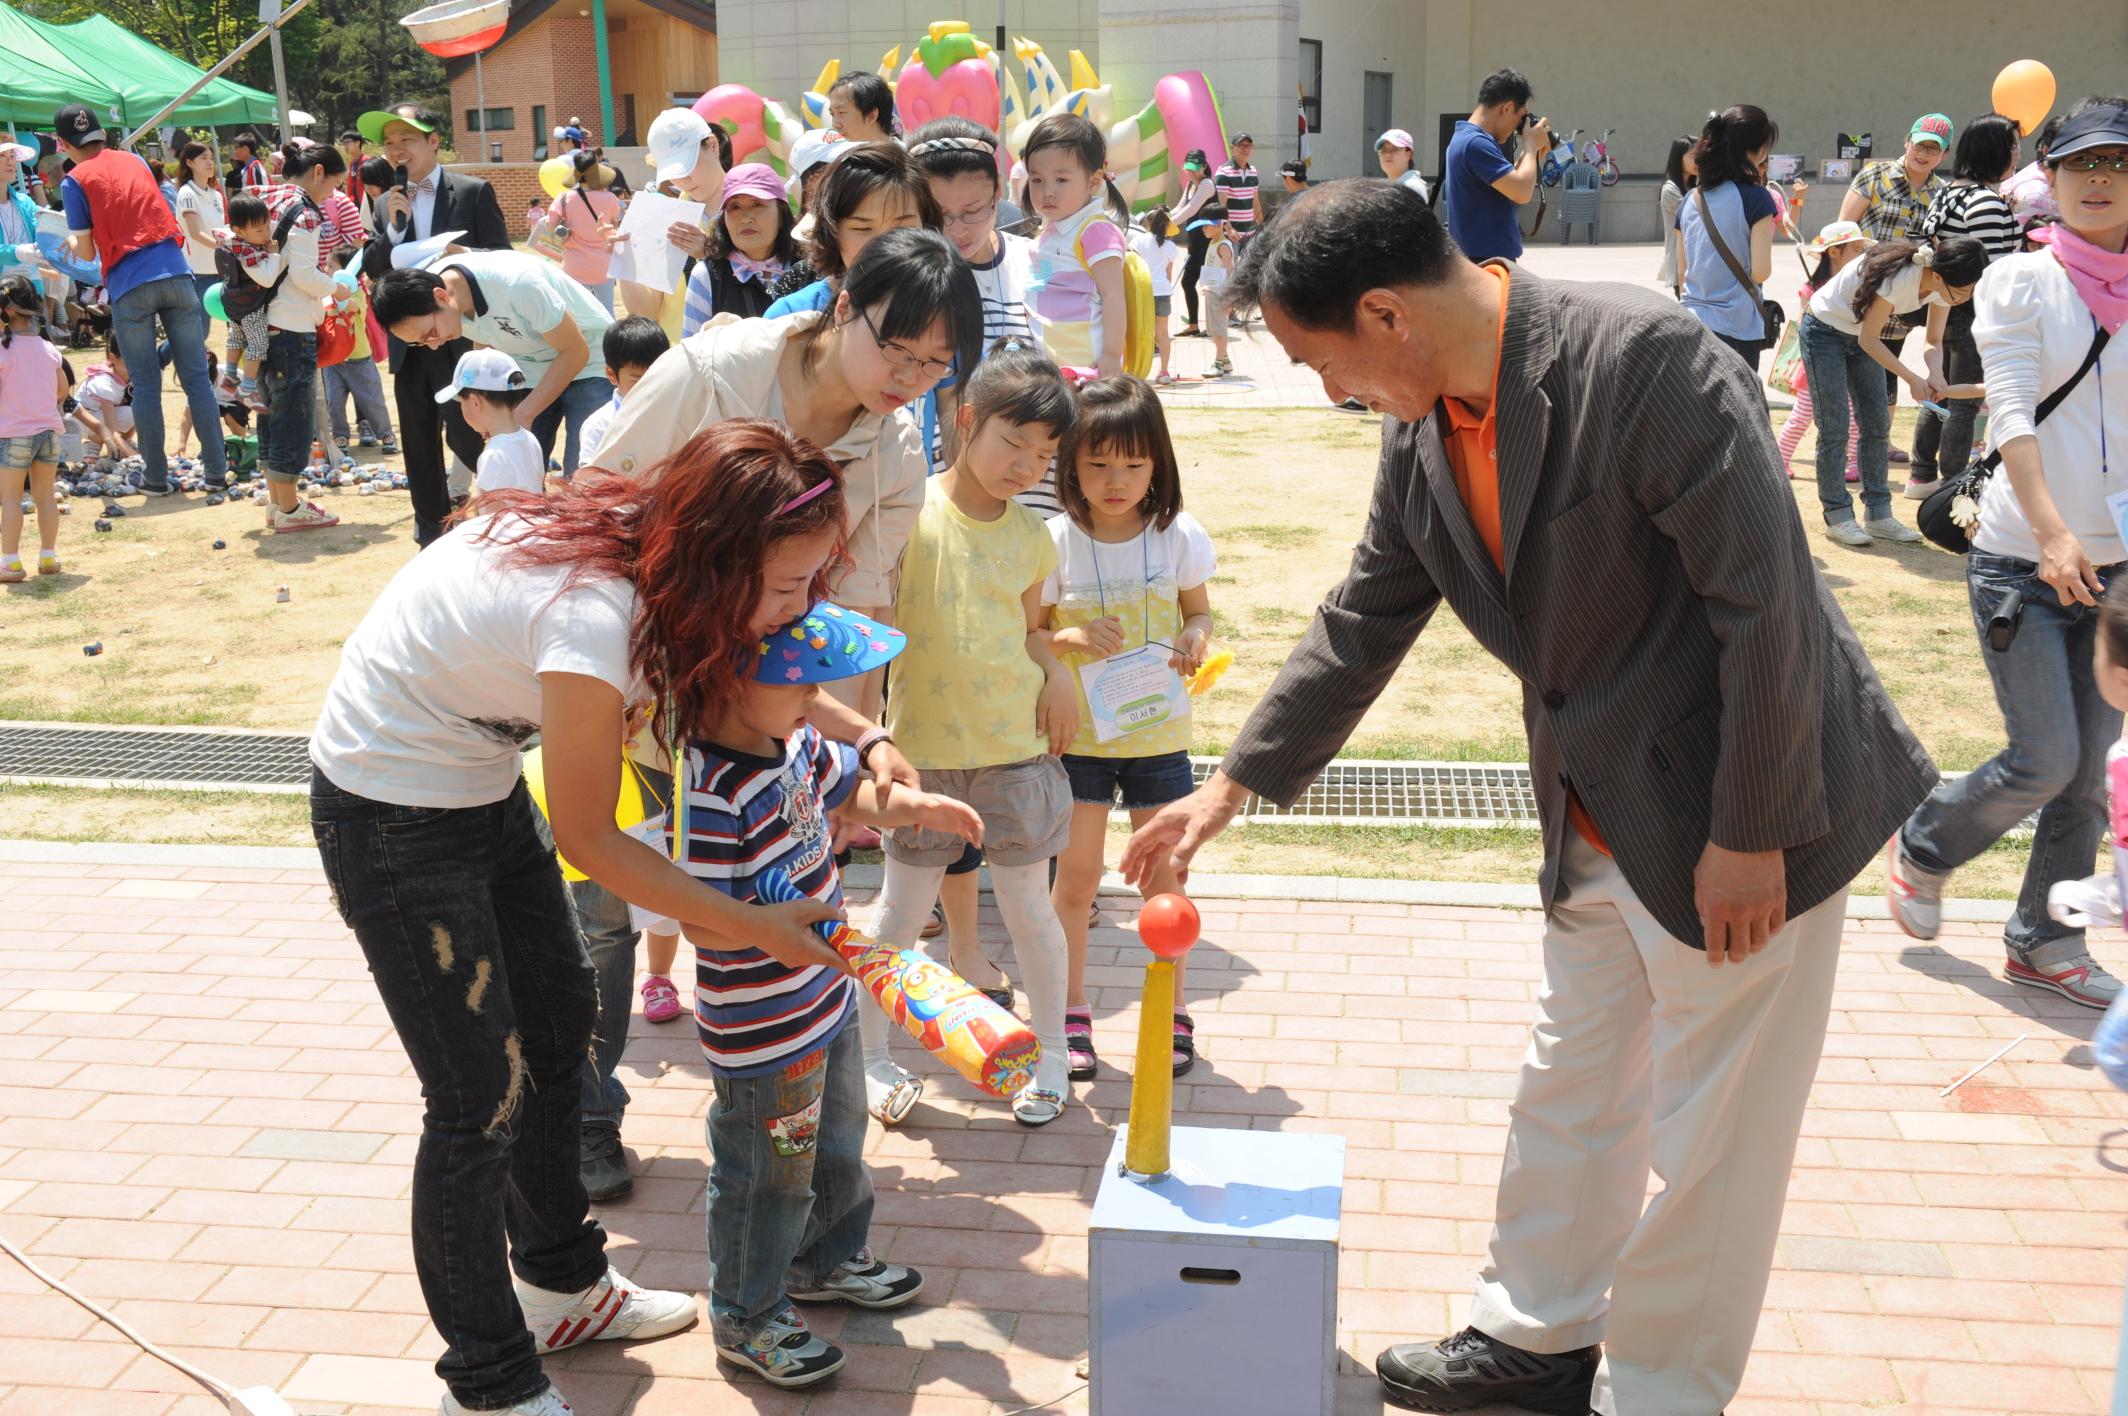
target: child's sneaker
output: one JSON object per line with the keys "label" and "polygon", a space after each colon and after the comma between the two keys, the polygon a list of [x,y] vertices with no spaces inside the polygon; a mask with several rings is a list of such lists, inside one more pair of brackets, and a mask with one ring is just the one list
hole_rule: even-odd
{"label": "child's sneaker", "polygon": [[796,1309],[788,1306],[755,1336],[726,1343],[720,1340],[715,1348],[720,1359],[751,1370],[771,1384],[786,1389],[813,1385],[839,1370],[847,1359],[842,1350],[813,1335]]}
{"label": "child's sneaker", "polygon": [[339,518],[311,501],[301,499],[296,508],[286,511],[269,506],[267,528],[270,535],[326,529],[339,524]]}
{"label": "child's sneaker", "polygon": [[610,1267],[603,1278],[579,1294],[564,1294],[536,1288],[513,1277],[514,1290],[539,1353],[544,1354],[593,1340],[641,1340],[664,1336],[692,1325],[697,1317],[693,1294],[639,1288]]}
{"label": "child's sneaker", "polygon": [[38,569],[38,575],[53,575],[61,573],[62,565],[55,551],[43,550],[39,552]]}
{"label": "child's sneaker", "polygon": [[644,1002],[643,1013],[645,1021],[652,1023],[664,1023],[680,1015],[683,1010],[675,986],[670,978],[651,974],[644,981],[641,991]]}
{"label": "child's sneaker", "polygon": [[1220,358],[1214,360],[1210,367],[1210,377],[1217,378],[1224,378],[1230,376],[1233,372],[1233,365],[1229,359]]}
{"label": "child's sneaker", "polygon": [[[558,1389],[551,1384],[540,1393],[499,1411],[490,1410],[483,1416],[575,1416],[575,1410],[562,1396]],[[446,1391],[439,1408],[437,1416],[480,1416],[474,1409],[463,1406]]]}
{"label": "child's sneaker", "polygon": [[918,1296],[924,1285],[922,1274],[913,1268],[889,1264],[875,1258],[867,1247],[838,1266],[827,1278],[810,1290],[789,1292],[794,1301],[815,1303],[844,1302],[868,1309],[888,1309],[906,1305]]}

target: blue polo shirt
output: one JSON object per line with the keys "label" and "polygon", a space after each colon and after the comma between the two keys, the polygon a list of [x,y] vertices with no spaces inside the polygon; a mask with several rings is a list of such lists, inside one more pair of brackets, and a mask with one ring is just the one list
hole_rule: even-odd
{"label": "blue polo shirt", "polygon": [[1487,131],[1465,119],[1456,123],[1444,163],[1448,230],[1460,249],[1474,263],[1496,258],[1518,259],[1524,248],[1517,218],[1517,204],[1495,190],[1492,184],[1515,169],[1498,143]]}

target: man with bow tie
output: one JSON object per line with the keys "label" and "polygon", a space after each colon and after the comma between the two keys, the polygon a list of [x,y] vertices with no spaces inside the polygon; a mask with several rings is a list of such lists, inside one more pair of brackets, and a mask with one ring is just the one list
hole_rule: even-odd
{"label": "man with bow tie", "polygon": [[721,214],[710,231],[708,248],[702,260],[693,263],[687,279],[682,334],[692,335],[715,314],[728,314],[743,319],[763,316],[773,300],[772,286],[797,254],[792,232],[796,219],[787,200],[783,182],[767,164],[752,162],[738,165],[725,174],[721,196]]}
{"label": "man with bow tie", "polygon": [[[510,251],[511,243],[499,202],[487,181],[440,167],[441,117],[419,104],[404,103],[360,116],[356,127],[368,143],[381,146],[402,179],[377,202],[374,233],[363,250],[361,272],[375,282],[412,254],[414,245],[448,233],[451,245],[475,250]],[[469,467],[477,464],[483,439],[465,424],[455,399],[438,405],[435,394],[451,388],[458,357],[471,345],[462,338],[434,347],[409,346],[393,336],[388,349],[419,546],[439,537],[451,509],[443,451],[446,441],[454,454]]]}

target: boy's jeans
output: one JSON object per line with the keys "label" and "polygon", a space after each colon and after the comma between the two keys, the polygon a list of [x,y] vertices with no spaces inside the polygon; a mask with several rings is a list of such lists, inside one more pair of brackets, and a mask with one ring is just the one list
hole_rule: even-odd
{"label": "boy's jeans", "polygon": [[566,428],[562,466],[565,475],[572,475],[578,466],[581,427],[591,415],[612,401],[615,386],[603,377],[577,379],[526,427],[538,439],[544,456],[552,457],[557,436]]}
{"label": "boy's jeans", "polygon": [[[808,1288],[824,1280],[867,1243],[874,1193],[861,1153],[868,1123],[859,1031],[853,1014],[833,1042],[773,1073],[741,1080],[719,1076],[705,1126],[712,1160],[707,1205],[711,1313],[716,1342],[730,1346],[760,1332],[785,1307],[789,1288]],[[874,1006],[858,998],[855,1007]]]}
{"label": "boy's jeans", "polygon": [[[1967,559],[1970,605],[2009,741],[2000,753],[1961,779],[1942,782],[1902,827],[1902,846],[1917,865],[1932,871],[1949,871],[1973,859],[2037,810],[2040,814],[2016,911],[2004,929],[2006,942],[2021,951],[2083,932],[2052,920],[2047,900],[2053,884],[2091,875],[2105,816],[2105,757],[2122,730],[2123,714],[2107,706],[2095,682],[2093,652],[2101,612],[2094,606],[2064,605],[2029,562],[1974,550]],[[2021,627],[2006,653],[1985,646],[1986,623],[2011,588],[2022,594]],[[2110,584],[2123,565],[2099,567],[2100,579]]]}
{"label": "boy's jeans", "polygon": [[607,1271],[604,1230],[592,1219],[580,1174],[580,1077],[595,1010],[593,979],[558,866],[535,828],[533,807],[523,782],[501,803],[466,809],[399,807],[348,793],[315,772],[311,790],[313,829],[335,905],[360,944],[382,1000],[421,1084],[426,1110],[412,1178],[412,1242],[416,1271],[429,1314],[447,1347],[435,1368],[459,1401],[474,1409],[501,1408],[535,1395],[549,1384],[512,1288],[511,1272],[544,1291],[574,1293],[590,1287]]}
{"label": "boy's jeans", "polygon": [[367,423],[375,436],[383,440],[393,439],[393,427],[378,368],[373,360],[350,358],[321,370],[334,439],[344,447],[349,441],[350,433],[346,411],[347,399],[352,396],[357,421]]}

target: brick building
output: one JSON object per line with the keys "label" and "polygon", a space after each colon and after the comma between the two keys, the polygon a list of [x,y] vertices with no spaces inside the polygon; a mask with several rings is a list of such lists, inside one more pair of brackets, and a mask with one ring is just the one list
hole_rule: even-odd
{"label": "brick building", "polygon": [[596,49],[589,0],[517,0],[503,39],[482,57],[487,105],[485,124],[476,125],[476,76],[472,57],[446,61],[451,86],[453,145],[466,165],[535,163],[550,155],[551,129],[577,116],[595,144],[611,147],[634,146],[655,113],[675,103],[687,104],[719,82],[714,0],[605,0],[616,134],[602,133]]}

